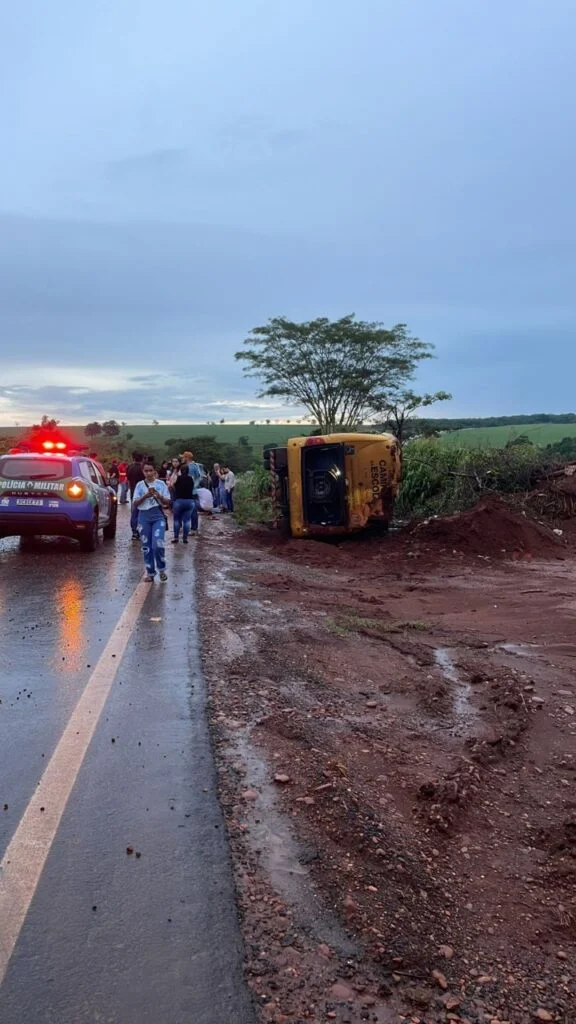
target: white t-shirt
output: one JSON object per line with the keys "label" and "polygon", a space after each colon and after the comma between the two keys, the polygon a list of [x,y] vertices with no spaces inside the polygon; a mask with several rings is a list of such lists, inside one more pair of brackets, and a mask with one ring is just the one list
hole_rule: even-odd
{"label": "white t-shirt", "polygon": [[231,470],[225,475],[224,482],[226,491],[230,491],[234,489],[235,485],[235,474]]}
{"label": "white t-shirt", "polygon": [[[170,501],[170,493],[164,481],[157,478],[150,487],[155,489],[159,495]],[[149,485],[144,481],[139,481],[135,488],[132,501],[136,501],[147,493]],[[139,510],[147,510],[159,507],[159,503],[154,497],[149,497],[138,506]]]}
{"label": "white t-shirt", "polygon": [[214,506],[213,495],[209,489],[201,487],[197,489],[196,494],[198,500],[199,506],[202,511],[212,511]]}

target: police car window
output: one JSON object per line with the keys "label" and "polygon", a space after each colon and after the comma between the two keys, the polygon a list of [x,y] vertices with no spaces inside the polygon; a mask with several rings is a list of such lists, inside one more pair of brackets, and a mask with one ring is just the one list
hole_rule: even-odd
{"label": "police car window", "polygon": [[83,478],[88,481],[92,483],[91,464],[83,460],[80,464],[80,472]]}
{"label": "police car window", "polygon": [[93,463],[89,463],[90,471],[91,475],[91,479],[94,484],[99,484],[99,475],[95,465]]}
{"label": "police car window", "polygon": [[0,459],[0,477],[23,480],[59,480],[72,476],[72,469],[69,460],[44,458],[40,456],[36,458],[23,458],[16,456],[8,456]]}
{"label": "police car window", "polygon": [[98,467],[94,466],[94,470],[96,474],[98,484],[102,487],[107,487],[106,482],[103,477],[101,473],[98,469]]}

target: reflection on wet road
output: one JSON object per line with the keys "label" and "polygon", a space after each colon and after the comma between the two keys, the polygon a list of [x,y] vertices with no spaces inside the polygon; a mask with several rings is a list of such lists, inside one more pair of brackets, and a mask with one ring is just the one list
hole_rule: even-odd
{"label": "reflection on wet road", "polygon": [[205,693],[199,663],[194,606],[193,549],[174,549],[168,585],[141,585],[142,559],[123,521],[116,542],[101,544],[94,555],[82,554],[73,542],[45,540],[22,546],[15,540],[0,541],[0,1021],[4,1024],[148,1024],[242,1024],[253,1019],[241,972],[242,954],[222,819],[217,802],[213,765],[205,716]]}

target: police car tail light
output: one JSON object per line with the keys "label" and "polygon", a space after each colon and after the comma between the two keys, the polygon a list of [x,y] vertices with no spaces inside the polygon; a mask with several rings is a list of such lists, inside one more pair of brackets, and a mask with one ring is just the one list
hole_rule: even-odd
{"label": "police car tail light", "polygon": [[85,491],[84,487],[80,482],[73,481],[68,484],[66,490],[67,496],[73,499],[77,500],[84,497]]}

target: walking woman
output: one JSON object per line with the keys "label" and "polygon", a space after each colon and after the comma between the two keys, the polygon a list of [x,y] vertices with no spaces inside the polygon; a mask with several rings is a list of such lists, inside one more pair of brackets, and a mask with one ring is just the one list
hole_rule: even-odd
{"label": "walking woman", "polygon": [[167,520],[164,511],[170,505],[170,494],[164,481],[158,479],[155,466],[147,460],[143,465],[144,480],[137,482],[133,496],[133,503],[138,512],[138,532],[140,536],[146,572],[145,581],[152,582],[158,569],[162,583],[167,580],[165,554],[165,533]]}
{"label": "walking woman", "polygon": [[194,481],[189,472],[188,464],[183,463],[173,486],[173,526],[174,534],[172,544],[178,543],[181,527],[183,534],[183,543],[188,545],[188,537],[191,530],[193,537],[198,535],[198,512],[197,505],[194,495]]}

